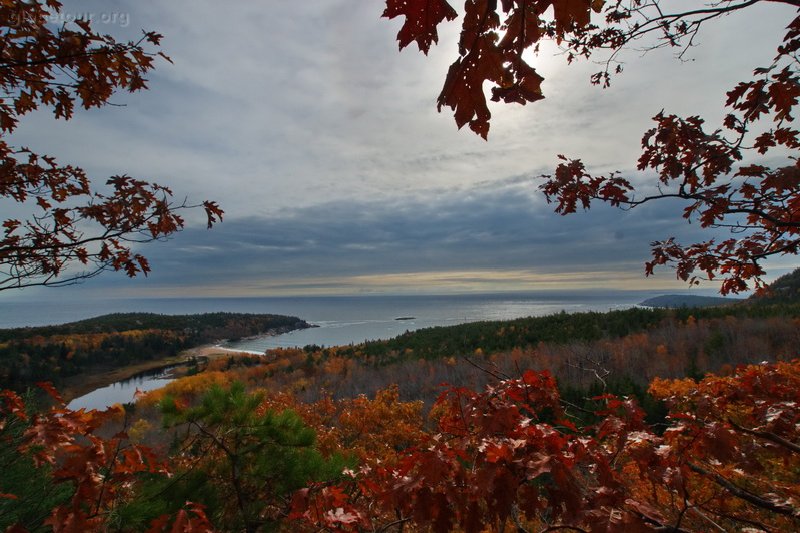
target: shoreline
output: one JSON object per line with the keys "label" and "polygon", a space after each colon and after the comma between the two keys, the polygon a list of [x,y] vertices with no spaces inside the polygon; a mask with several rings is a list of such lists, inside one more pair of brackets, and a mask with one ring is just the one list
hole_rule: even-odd
{"label": "shoreline", "polygon": [[[230,348],[223,346],[227,339],[218,340],[186,349],[174,356],[140,362],[122,367],[101,369],[66,378],[59,387],[60,394],[66,403],[100,388],[105,387],[117,382],[130,379],[141,373],[147,373],[169,367],[179,367],[188,363],[190,358],[203,358],[208,361],[234,354],[263,355],[263,352],[259,352]],[[301,319],[294,327],[287,327],[271,328],[265,332],[247,338],[270,337],[277,336],[298,329],[304,329],[318,327]]]}
{"label": "shoreline", "polygon": [[222,347],[219,342],[206,344],[187,349],[174,356],[142,362],[118,368],[87,373],[65,379],[63,383],[59,388],[59,392],[66,403],[100,388],[105,387],[113,383],[130,379],[141,373],[155,371],[165,367],[178,366],[188,363],[189,358],[194,357],[212,360],[236,354],[246,354],[251,355],[257,353]]}

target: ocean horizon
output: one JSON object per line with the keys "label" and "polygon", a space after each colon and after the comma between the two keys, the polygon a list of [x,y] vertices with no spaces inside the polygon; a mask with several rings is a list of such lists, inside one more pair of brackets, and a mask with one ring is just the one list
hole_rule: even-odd
{"label": "ocean horizon", "polygon": [[[360,309],[416,308],[420,305],[436,306],[444,303],[469,306],[477,302],[522,302],[549,307],[561,305],[574,306],[588,305],[593,306],[645,299],[663,292],[634,290],[630,291],[593,289],[580,291],[572,290],[556,290],[529,292],[466,293],[456,294],[376,294],[358,295],[231,297],[142,297],[121,298],[83,297],[77,300],[72,293],[64,300],[42,299],[21,299],[0,300],[0,329],[61,324],[113,313],[146,312],[172,315],[217,312],[267,313],[292,315],[302,312],[310,316],[299,316],[305,319],[329,320],[333,311],[338,316],[350,317]],[[500,315],[508,314],[498,309]]]}
{"label": "ocean horizon", "polygon": [[665,291],[619,290],[553,290],[535,292],[467,294],[319,296],[227,298],[137,298],[119,299],[87,298],[79,300],[66,299],[56,305],[51,301],[0,301],[0,329],[61,324],[113,313],[146,312],[170,315],[218,312],[263,313],[295,316],[319,327],[278,336],[244,340],[230,345],[238,349],[261,352],[268,348],[314,344],[327,346],[390,338],[420,328],[489,320],[505,320],[563,312],[606,311],[631,307]]}

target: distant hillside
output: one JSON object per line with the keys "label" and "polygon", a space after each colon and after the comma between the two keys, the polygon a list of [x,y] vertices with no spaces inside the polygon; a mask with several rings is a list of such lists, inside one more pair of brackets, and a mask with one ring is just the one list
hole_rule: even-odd
{"label": "distant hillside", "polygon": [[768,287],[768,291],[763,295],[754,295],[749,298],[749,301],[755,303],[787,303],[800,302],[800,268],[799,268],[790,273],[780,277]]}
{"label": "distant hillside", "polygon": [[642,301],[640,305],[647,307],[660,308],[671,308],[692,307],[696,308],[720,306],[730,305],[743,302],[745,299],[740,299],[691,295],[663,295]]}
{"label": "distant hillside", "polygon": [[20,390],[37,381],[53,381],[58,383],[65,378],[89,372],[115,369],[129,365],[171,357],[186,349],[217,340],[267,334],[277,334],[312,326],[297,317],[266,314],[218,313],[191,315],[164,315],[148,313],[124,313],[103,316],[62,325],[0,330],[0,387]]}
{"label": "distant hillside", "polygon": [[[655,377],[669,378],[698,377],[720,368],[797,357],[800,335],[796,321],[800,314],[800,304],[750,305],[739,304],[700,308],[634,308],[603,313],[564,313],[502,321],[490,321],[421,329],[387,340],[333,347],[275,348],[261,360],[252,356],[219,360],[208,370],[231,370],[224,379],[234,379],[275,392],[293,393],[305,401],[316,401],[328,396],[351,399],[363,393],[369,396],[396,383],[401,398],[426,401],[429,407],[442,390],[443,383],[474,388],[484,386],[492,377],[515,376],[530,368],[549,369],[560,383],[567,400],[578,405],[605,391],[637,396],[641,401],[653,401],[644,394],[648,383]],[[197,375],[197,382],[187,381],[173,390],[193,390],[209,376]]]}
{"label": "distant hillside", "polygon": [[212,313],[185,315],[169,315],[153,313],[114,313],[61,325],[0,329],[0,342],[11,340],[19,340],[38,336],[47,337],[58,335],[76,335],[106,333],[119,333],[144,330],[161,330],[185,333],[190,333],[200,338],[197,342],[206,342],[226,338],[256,335],[279,329],[291,330],[311,327],[308,323],[296,317],[279,315],[217,312]]}
{"label": "distant hillside", "polygon": [[[336,351],[339,356],[357,360],[368,365],[383,366],[407,360],[431,360],[473,354],[479,349],[486,354],[511,351],[515,348],[528,349],[542,343],[585,343],[618,338],[659,327],[664,321],[686,323],[690,316],[697,320],[730,317],[760,319],[775,317],[800,317],[800,304],[790,305],[766,305],[762,306],[740,305],[711,306],[702,308],[680,307],[674,309],[658,308],[635,308],[606,312],[564,313],[502,321],[484,321],[455,325],[419,329],[388,340],[371,341],[361,344],[337,347]],[[302,348],[307,354],[325,350],[318,346],[310,345]]]}

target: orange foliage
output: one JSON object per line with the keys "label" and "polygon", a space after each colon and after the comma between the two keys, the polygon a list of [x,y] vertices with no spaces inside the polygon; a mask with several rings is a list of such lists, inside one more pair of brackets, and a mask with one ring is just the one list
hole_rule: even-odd
{"label": "orange foliage", "polygon": [[400,453],[427,440],[422,417],[423,401],[400,402],[397,385],[387,389],[379,391],[372,400],[363,395],[351,400],[345,400],[340,403],[340,413],[338,417],[337,437],[343,449],[355,453],[362,462],[385,462]]}
{"label": "orange foliage", "polygon": [[[353,474],[353,479],[336,487],[317,487],[296,499],[293,517],[327,530],[381,529],[397,520],[431,531],[497,531],[511,527],[549,531],[561,530],[619,532],[665,530],[687,532],[752,529],[771,531],[794,531],[800,526],[800,445],[800,359],[789,363],[740,367],[732,377],[709,376],[703,380],[654,381],[651,391],[670,405],[669,428],[660,436],[644,424],[643,413],[632,401],[604,395],[606,408],[597,412],[599,423],[579,428],[564,418],[554,380],[548,373],[526,372],[521,379],[498,382],[481,393],[454,387],[438,401],[439,430],[422,446],[408,449],[389,465],[379,463]],[[325,524],[326,507],[335,504],[348,518],[348,523]]]}
{"label": "orange foliage", "polygon": [[323,364],[323,371],[328,374],[335,375],[345,375],[354,364],[353,359],[337,356],[330,358]]}
{"label": "orange foliage", "polygon": [[224,386],[230,384],[232,380],[232,376],[227,373],[219,371],[209,371],[190,376],[187,376],[174,380],[163,387],[146,393],[140,397],[137,401],[142,407],[149,407],[157,405],[165,396],[171,396],[184,403],[188,404],[206,392],[211,386],[216,385]]}

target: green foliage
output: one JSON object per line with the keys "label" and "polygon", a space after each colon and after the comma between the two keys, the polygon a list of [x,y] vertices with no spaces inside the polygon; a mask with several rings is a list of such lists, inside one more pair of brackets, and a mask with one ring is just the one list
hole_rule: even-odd
{"label": "green foliage", "polygon": [[190,332],[206,341],[238,336],[257,335],[271,329],[286,328],[308,327],[307,323],[296,317],[279,315],[217,312],[187,315],[171,315],[151,313],[115,313],[60,325],[6,329],[0,329],[0,342],[40,336],[69,335],[97,333],[118,333],[128,331],[152,329],[183,332]]}
{"label": "green foliage", "polygon": [[42,523],[50,514],[53,508],[66,503],[73,494],[73,487],[63,483],[57,484],[53,480],[50,466],[46,464],[37,467],[30,453],[21,453],[18,449],[22,443],[25,430],[29,428],[31,418],[36,410],[32,394],[27,394],[25,401],[28,413],[27,421],[14,417],[3,418],[4,424],[0,425],[0,495],[10,495],[6,497],[0,496],[0,532],[15,524],[19,524],[31,532],[50,531]]}
{"label": "green foliage", "polygon": [[179,472],[171,477],[156,475],[143,476],[137,487],[136,494],[133,499],[117,509],[109,519],[109,524],[123,531],[144,531],[153,520],[161,516],[175,514],[188,501],[201,502],[211,509],[221,509],[225,503],[218,485],[211,482],[204,471],[196,469]]}
{"label": "green foliage", "polygon": [[[648,330],[670,320],[685,323],[691,315],[696,319],[719,318],[730,316],[741,318],[800,317],[800,303],[751,306],[746,305],[700,308],[660,309],[635,308],[606,312],[568,313],[563,312],[546,316],[521,318],[513,320],[473,322],[454,326],[427,328],[409,332],[389,340],[369,342],[351,347],[339,347],[336,354],[353,356],[359,350],[368,363],[384,365],[405,359],[432,359],[473,354],[478,348],[487,354],[534,347],[540,343],[563,344],[573,342],[590,342],[602,339],[613,339]],[[320,350],[318,346],[308,346],[304,348],[307,352]]]}
{"label": "green foliage", "polygon": [[180,459],[174,480],[152,479],[140,493],[140,497],[121,511],[120,516],[124,523],[145,523],[159,515],[173,513],[189,500],[205,505],[210,518],[227,529],[251,531],[273,529],[286,513],[286,507],[293,492],[314,482],[338,479],[351,462],[339,455],[324,457],[316,448],[316,435],[293,410],[277,411],[264,408],[264,394],[248,393],[240,382],[227,388],[215,386],[208,390],[195,407],[181,408],[172,397],[166,397],[161,403],[165,427],[174,428],[181,436],[177,443]]}
{"label": "green foliage", "polygon": [[0,330],[0,387],[21,390],[38,381],[52,381],[59,384],[61,379],[99,369],[116,368],[139,362],[175,356],[182,350],[224,338],[247,336],[308,327],[307,323],[296,317],[265,314],[214,313],[195,315],[164,315],[145,313],[126,313],[109,315],[58,326]]}
{"label": "green foliage", "polygon": [[610,394],[624,399],[633,398],[645,413],[645,421],[656,430],[665,425],[668,410],[665,404],[648,393],[647,387],[636,382],[629,376],[622,376],[614,379],[610,379],[605,382],[593,381],[588,388],[575,387],[570,384],[559,386],[565,410],[577,426],[583,427],[600,422],[603,418],[595,414],[603,409],[606,402],[605,395]]}
{"label": "green foliage", "polygon": [[758,304],[791,303],[800,301],[800,268],[790,273],[780,277],[776,281],[769,285],[767,289],[763,294],[759,294],[752,296],[749,300],[751,303]]}
{"label": "green foliage", "polygon": [[485,353],[492,353],[536,345],[541,342],[552,342],[591,341],[606,337],[619,337],[656,325],[668,315],[662,310],[634,308],[626,310],[605,313],[595,312],[569,314],[564,312],[546,316],[522,318],[508,321],[485,321],[468,323],[455,326],[428,328],[410,332],[387,341],[368,342],[363,345],[363,351],[368,356],[375,357],[381,365],[403,357],[409,350],[418,358],[431,359],[456,355],[471,354],[479,348]]}

